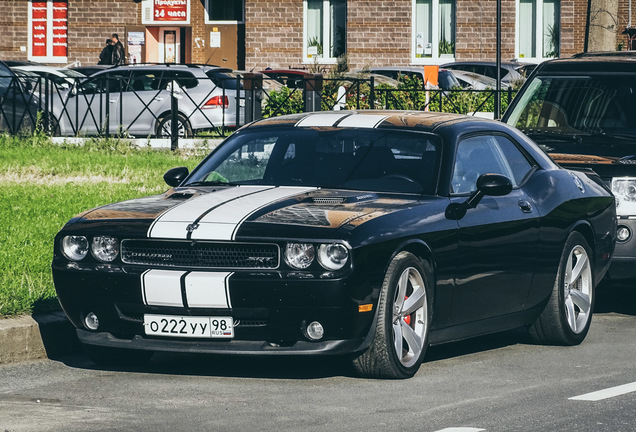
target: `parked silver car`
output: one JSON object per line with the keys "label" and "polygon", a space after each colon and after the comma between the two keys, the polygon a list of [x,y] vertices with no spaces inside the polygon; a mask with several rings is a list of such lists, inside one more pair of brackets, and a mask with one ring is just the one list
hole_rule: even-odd
{"label": "parked silver car", "polygon": [[[503,84],[511,85],[517,82],[523,82],[532,71],[536,65],[532,63],[526,63],[514,61],[501,62],[500,76]],[[482,75],[487,76],[493,79],[497,79],[497,73],[496,62],[490,61],[459,61],[443,64],[439,67],[456,71],[461,71],[470,72]]]}
{"label": "parked silver car", "polygon": [[[78,81],[72,89],[54,96],[52,108],[58,123],[58,132],[62,135],[94,135],[104,133],[107,129],[111,134],[124,133],[130,136],[145,137],[149,136],[164,137],[170,136],[171,126],[171,94],[176,95],[178,107],[178,132],[181,137],[192,136],[196,131],[220,128],[233,128],[237,126],[237,114],[243,119],[243,110],[241,84],[230,69],[210,66],[164,64],[166,65],[141,65],[117,67],[99,72],[84,80]],[[237,87],[239,91],[237,101]]]}

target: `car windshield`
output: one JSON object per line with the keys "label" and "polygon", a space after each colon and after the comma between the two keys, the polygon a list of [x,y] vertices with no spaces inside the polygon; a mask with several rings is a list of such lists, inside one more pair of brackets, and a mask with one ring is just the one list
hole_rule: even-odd
{"label": "car windshield", "polygon": [[636,123],[629,117],[632,107],[636,106],[636,75],[609,74],[601,76],[568,76],[536,77],[522,95],[512,111],[503,118],[507,123],[518,128],[534,138],[545,136],[605,136],[636,137]]}
{"label": "car windshield", "polygon": [[293,127],[239,132],[226,141],[221,148],[205,160],[192,174],[186,185],[215,185],[220,183],[283,186],[312,186],[329,188],[411,193],[433,193],[437,180],[437,168],[441,144],[438,137],[429,133],[401,132],[373,129],[361,129],[305,128]]}

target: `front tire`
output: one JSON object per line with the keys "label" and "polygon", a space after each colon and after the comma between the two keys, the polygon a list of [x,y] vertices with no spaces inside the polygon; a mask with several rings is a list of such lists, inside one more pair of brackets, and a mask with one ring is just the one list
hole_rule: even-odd
{"label": "front tire", "polygon": [[354,359],[353,364],[359,375],[372,378],[408,378],[413,376],[419,368],[427,349],[429,328],[431,320],[432,299],[431,269],[429,264],[420,260],[411,253],[402,251],[392,260],[385,275],[378,303],[378,317],[374,338],[369,348]]}
{"label": "front tire", "polygon": [[547,344],[564,345],[578,345],[586,338],[591,322],[595,298],[593,274],[592,269],[592,253],[588,243],[582,234],[575,231],[570,234],[563,250],[555,282],[551,296],[542,313],[529,328],[530,335],[538,342]]}

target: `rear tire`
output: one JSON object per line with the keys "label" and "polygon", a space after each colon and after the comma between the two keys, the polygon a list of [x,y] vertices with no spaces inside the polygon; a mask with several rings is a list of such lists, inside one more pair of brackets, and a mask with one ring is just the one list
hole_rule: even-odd
{"label": "rear tire", "polygon": [[546,344],[565,345],[578,345],[586,338],[591,322],[595,299],[594,284],[592,268],[592,252],[585,238],[581,233],[574,231],[568,236],[561,258],[551,296],[542,313],[530,327],[529,332],[532,338],[538,342]]}
{"label": "rear tire", "polygon": [[402,251],[392,260],[385,275],[378,303],[378,317],[374,338],[369,348],[353,359],[353,366],[360,376],[372,378],[389,378],[398,379],[412,377],[418,370],[427,349],[429,328],[431,320],[432,298],[431,268],[429,264],[420,260],[411,253]]}
{"label": "rear tire", "polygon": [[[167,115],[160,118],[156,128],[156,136],[160,138],[171,138],[171,131],[172,119],[171,115]],[[187,119],[183,115],[179,114],[177,117],[178,125],[178,138],[189,138],[193,136],[192,129]]]}

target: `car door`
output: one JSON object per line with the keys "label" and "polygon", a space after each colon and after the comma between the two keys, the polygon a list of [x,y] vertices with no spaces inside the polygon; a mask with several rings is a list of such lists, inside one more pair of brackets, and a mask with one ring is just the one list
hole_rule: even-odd
{"label": "car door", "polygon": [[533,202],[523,189],[524,181],[534,172],[535,166],[508,136],[485,134],[471,136],[460,141],[457,146],[452,182],[451,201],[455,203],[464,202],[469,194],[475,190],[477,178],[482,174],[489,173],[501,174],[509,178],[513,185],[512,191],[504,196],[485,196],[475,208],[468,209],[465,214],[458,217],[458,248],[452,318],[448,324],[458,324],[491,318],[521,310],[532,283],[532,279],[537,260],[536,254],[539,236],[539,215]]}
{"label": "car door", "polygon": [[53,112],[59,123],[59,127],[62,135],[100,135],[105,133],[107,124],[109,133],[114,134],[119,131],[119,119],[122,108],[119,103],[121,90],[126,84],[129,73],[124,71],[114,71],[95,75],[90,79],[78,83],[76,87],[65,91],[56,91],[53,96]]}
{"label": "car door", "polygon": [[155,127],[162,113],[170,110],[170,95],[166,88],[170,82],[169,77],[161,76],[166,73],[159,69],[151,70],[133,70],[129,84],[122,93],[123,103],[125,109],[122,115],[122,124],[123,130],[134,136],[147,136],[156,134]]}

